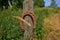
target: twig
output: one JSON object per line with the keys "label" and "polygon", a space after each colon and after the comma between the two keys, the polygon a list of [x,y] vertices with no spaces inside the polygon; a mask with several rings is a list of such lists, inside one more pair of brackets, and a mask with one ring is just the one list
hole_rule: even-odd
{"label": "twig", "polygon": [[17,16],[13,16],[13,17],[18,19],[22,21],[28,25],[29,26],[31,26],[31,24],[22,18]]}

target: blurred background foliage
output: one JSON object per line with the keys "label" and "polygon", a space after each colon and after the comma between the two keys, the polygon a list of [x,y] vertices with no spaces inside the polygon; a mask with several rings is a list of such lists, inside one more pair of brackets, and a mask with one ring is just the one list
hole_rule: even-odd
{"label": "blurred background foliage", "polygon": [[[23,1],[25,0],[0,0],[0,9],[5,8],[7,9],[12,6],[13,7],[14,6],[18,8],[23,8]],[[45,7],[45,1],[43,0],[33,0],[34,2],[34,7]],[[56,0],[51,0],[51,2],[50,6],[47,7],[57,7]],[[8,3],[8,1],[9,1],[9,2]]]}
{"label": "blurred background foliage", "polygon": [[44,0],[34,0],[34,6],[40,7],[44,7],[45,5],[45,4]]}
{"label": "blurred background foliage", "polygon": [[[19,8],[22,8],[23,6],[23,0],[9,0],[11,5],[13,6],[13,5]],[[44,7],[44,0],[32,0],[34,1],[34,5],[38,7]],[[7,5],[7,8],[10,6],[8,0],[0,0],[0,5],[1,3],[0,8],[3,8],[4,5],[6,7]],[[6,5],[6,3],[7,3],[7,4]]]}

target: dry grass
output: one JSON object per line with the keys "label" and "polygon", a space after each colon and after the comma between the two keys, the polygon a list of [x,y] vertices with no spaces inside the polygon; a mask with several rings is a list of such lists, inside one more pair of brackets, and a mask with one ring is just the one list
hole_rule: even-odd
{"label": "dry grass", "polygon": [[[49,16],[49,17],[44,19],[44,25],[47,30],[47,31],[46,35],[44,39],[47,40],[60,40],[60,13],[57,13],[51,16]],[[58,37],[57,38],[57,36],[58,36]]]}

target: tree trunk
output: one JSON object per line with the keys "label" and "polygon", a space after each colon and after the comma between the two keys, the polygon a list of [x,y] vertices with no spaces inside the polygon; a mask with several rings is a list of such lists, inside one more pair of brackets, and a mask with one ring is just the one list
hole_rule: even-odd
{"label": "tree trunk", "polygon": [[11,8],[12,6],[10,0],[8,0],[8,3]]}

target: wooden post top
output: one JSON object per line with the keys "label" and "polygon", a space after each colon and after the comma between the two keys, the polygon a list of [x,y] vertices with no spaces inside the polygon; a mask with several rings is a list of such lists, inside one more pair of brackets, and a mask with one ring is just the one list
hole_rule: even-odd
{"label": "wooden post top", "polygon": [[23,5],[23,12],[24,12],[28,11],[33,12],[33,0],[24,0]]}

